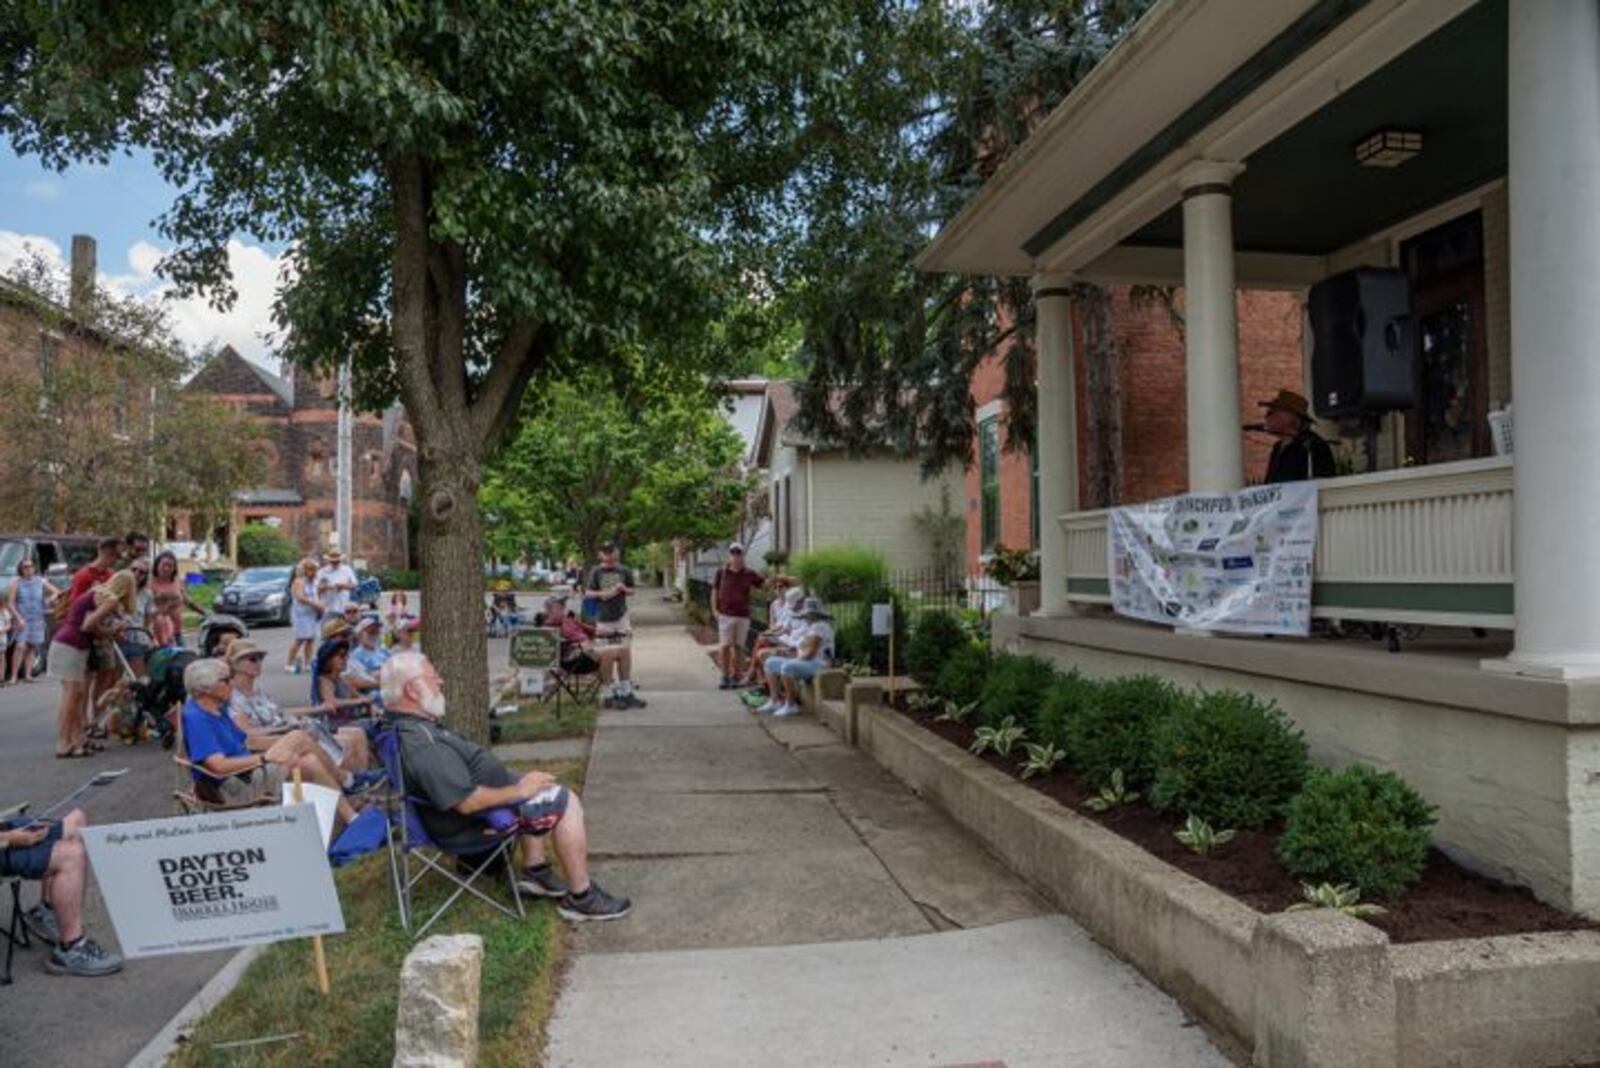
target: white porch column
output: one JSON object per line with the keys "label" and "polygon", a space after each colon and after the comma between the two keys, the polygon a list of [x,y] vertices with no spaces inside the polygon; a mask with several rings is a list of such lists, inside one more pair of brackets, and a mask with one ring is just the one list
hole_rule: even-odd
{"label": "white porch column", "polygon": [[1043,274],[1033,280],[1036,314],[1037,435],[1039,478],[1038,505],[1040,509],[1040,615],[1071,615],[1072,609],[1066,598],[1066,539],[1058,517],[1078,508],[1078,465],[1074,360],[1069,277]]}
{"label": "white porch column", "polygon": [[1516,635],[1512,666],[1520,671],[1569,677],[1600,674],[1600,260],[1600,0],[1518,0],[1509,7],[1509,174],[1512,383],[1515,407],[1514,546]]}
{"label": "white porch column", "polygon": [[1234,251],[1231,221],[1231,183],[1244,166],[1238,163],[1201,161],[1188,166],[1178,177],[1183,199],[1188,468],[1190,492],[1226,492],[1243,486],[1243,469],[1240,384],[1238,365]]}

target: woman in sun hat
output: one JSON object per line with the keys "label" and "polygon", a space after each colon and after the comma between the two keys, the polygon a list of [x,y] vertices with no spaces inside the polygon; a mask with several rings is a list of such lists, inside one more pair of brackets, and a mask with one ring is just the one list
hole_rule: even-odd
{"label": "woman in sun hat", "polygon": [[797,615],[805,629],[793,631],[799,636],[793,657],[770,657],[765,666],[769,681],[769,702],[756,710],[779,716],[793,715],[799,711],[799,684],[813,678],[821,671],[831,666],[834,653],[834,634],[831,615],[824,610],[815,597],[805,599]]}

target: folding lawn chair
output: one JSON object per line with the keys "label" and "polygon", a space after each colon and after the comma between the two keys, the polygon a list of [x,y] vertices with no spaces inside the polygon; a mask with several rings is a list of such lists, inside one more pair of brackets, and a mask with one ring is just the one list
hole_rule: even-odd
{"label": "folding lawn chair", "polygon": [[[428,803],[406,793],[398,731],[390,727],[378,733],[375,746],[389,781],[387,846],[393,884],[402,927],[410,934],[414,917],[413,889],[430,871],[441,875],[456,888],[412,936],[419,939],[464,894],[469,893],[509,917],[526,918],[523,903],[516,881],[516,865],[511,853],[517,841],[518,815],[510,808],[490,809],[481,814],[484,822],[484,850],[470,852],[452,849],[434,841],[421,821],[419,809]],[[496,900],[475,885],[479,877],[492,869],[496,863],[504,863],[515,910]],[[467,859],[471,870],[464,878],[454,868],[454,860]]]}
{"label": "folding lawn chair", "polygon": [[0,986],[11,986],[13,979],[13,959],[16,948],[30,948],[31,940],[26,924],[23,919],[24,913],[21,896],[22,880],[21,876],[9,876],[4,880],[8,887],[11,904],[10,917],[5,931],[6,947],[4,970],[0,975]]}
{"label": "folding lawn chair", "polygon": [[[261,792],[259,796],[232,803],[225,801],[221,793],[221,783],[230,776],[219,776],[190,760],[183,734],[181,709],[175,717],[174,763],[180,770],[180,780],[172,793],[181,815],[191,815],[206,812],[235,811],[278,804],[281,798]],[[265,781],[265,775],[255,779],[259,791]]]}

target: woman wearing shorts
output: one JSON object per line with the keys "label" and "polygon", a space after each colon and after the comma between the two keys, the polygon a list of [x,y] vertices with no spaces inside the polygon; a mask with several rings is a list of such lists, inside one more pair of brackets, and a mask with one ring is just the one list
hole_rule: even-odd
{"label": "woman wearing shorts", "polygon": [[114,575],[105,584],[91,588],[70,605],[50,644],[48,674],[62,684],[61,702],[58,708],[58,737],[55,755],[59,758],[85,757],[102,747],[89,740],[86,703],[90,653],[103,627],[108,625],[120,614],[132,616],[137,606],[137,580],[131,572],[123,571]]}

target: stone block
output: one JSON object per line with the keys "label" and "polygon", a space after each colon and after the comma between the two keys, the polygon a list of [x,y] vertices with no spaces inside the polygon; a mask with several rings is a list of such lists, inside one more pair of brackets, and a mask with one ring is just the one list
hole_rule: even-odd
{"label": "stone block", "polygon": [[1255,980],[1254,1064],[1263,1068],[1385,1068],[1396,1064],[1397,1038],[1396,996],[1387,935],[1375,928],[1330,909],[1264,915],[1255,928],[1252,946]]}
{"label": "stone block", "polygon": [[844,737],[848,744],[855,745],[859,744],[859,731],[860,709],[865,706],[876,706],[884,704],[884,689],[881,684],[870,682],[853,682],[848,686],[844,695],[846,712]]}
{"label": "stone block", "polygon": [[840,700],[844,698],[846,689],[850,682],[850,676],[844,671],[835,669],[820,672],[815,678],[816,696],[823,700]]}
{"label": "stone block", "polygon": [[401,972],[396,1024],[394,1068],[469,1068],[478,1061],[478,1023],[483,944],[479,935],[436,935],[418,944],[406,957]]}

